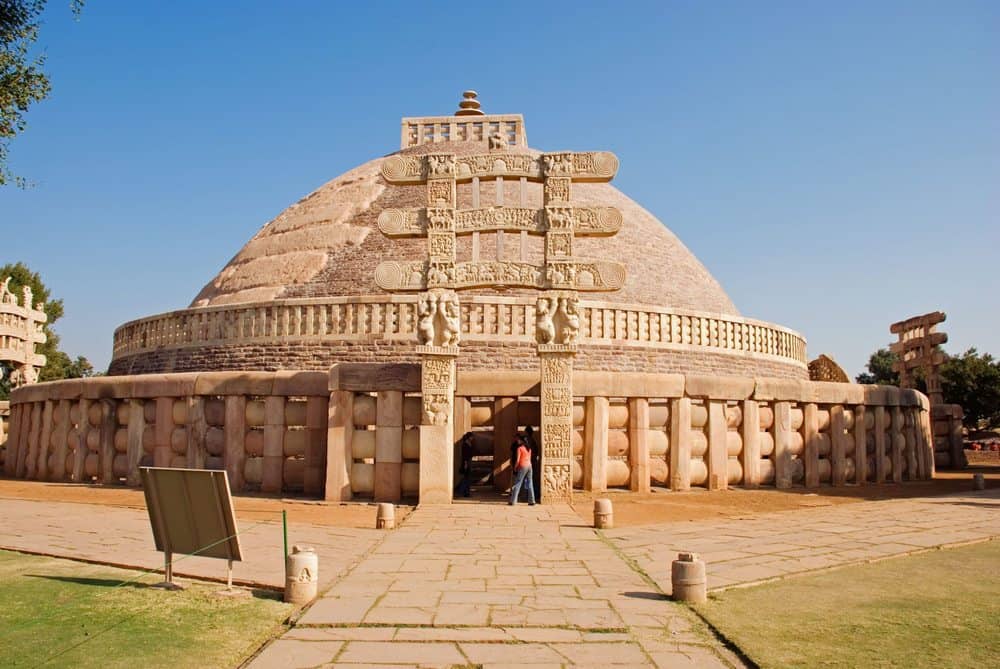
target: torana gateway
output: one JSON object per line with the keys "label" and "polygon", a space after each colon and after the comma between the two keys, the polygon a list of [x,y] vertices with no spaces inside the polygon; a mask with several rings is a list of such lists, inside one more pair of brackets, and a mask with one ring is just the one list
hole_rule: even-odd
{"label": "torana gateway", "polygon": [[139,485],[139,465],[225,468],[234,491],[295,492],[331,499],[451,501],[460,435],[474,430],[489,484],[499,491],[509,485],[509,444],[518,431],[532,425],[541,436],[543,501],[568,499],[575,489],[672,489],[877,483],[931,478],[935,466],[927,398],[915,390],[808,381],[804,338],[787,328],[742,317],[710,273],[663,224],[611,185],[619,159],[605,150],[541,152],[529,147],[521,115],[486,115],[470,90],[453,116],[402,119],[400,151],[373,160],[325,184],[263,227],[185,309],[132,321],[116,329],[109,377],[31,385],[14,391],[3,466],[8,475],[56,481],[95,480]]}

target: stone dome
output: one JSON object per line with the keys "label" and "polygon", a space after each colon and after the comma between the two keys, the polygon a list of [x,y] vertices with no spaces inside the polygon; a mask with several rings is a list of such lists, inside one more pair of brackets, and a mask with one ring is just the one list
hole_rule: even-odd
{"label": "stone dome", "polygon": [[[424,165],[422,155],[445,154],[474,161],[495,150],[523,164],[539,164],[540,151],[529,148],[521,115],[467,115],[465,106],[456,116],[403,119],[401,151],[370,161],[331,180],[268,222],[196,296],[187,309],[128,322],[116,329],[111,374],[213,370],[327,369],[336,362],[416,362],[416,293],[384,290],[375,271],[382,262],[419,263],[428,260],[428,238],[387,236],[380,227],[380,215],[391,217],[427,206],[428,185],[386,179],[400,163]],[[666,226],[604,179],[574,180],[568,207],[610,210],[621,227],[611,236],[576,236],[572,241],[572,256],[624,267],[624,281],[618,291],[580,292],[581,338],[577,364],[579,369],[807,377],[804,340],[795,331],[742,317],[717,281]],[[536,289],[482,287],[461,291],[462,364],[468,368],[537,369],[534,326]],[[454,181],[453,211],[478,213],[487,208],[543,209],[543,184],[537,178],[510,175]],[[453,235],[454,263],[516,262],[529,268],[545,265],[545,238],[525,231],[491,231]],[[615,169],[618,161],[610,154],[601,154]]]}
{"label": "stone dome", "polygon": [[[384,259],[418,260],[426,256],[426,242],[421,239],[387,239],[376,226],[379,214],[387,208],[402,209],[423,206],[425,197],[424,185],[389,185],[380,172],[385,157],[372,160],[324,184],[266,224],[197,295],[190,306],[199,307],[292,298],[345,296],[384,293],[375,283],[375,267]],[[575,248],[582,255],[616,260],[626,264],[626,277],[623,289],[599,296],[607,302],[650,305],[736,316],[740,314],[715,278],[663,223],[612,185],[601,183],[574,184],[572,204],[617,207],[625,219],[621,231],[612,237],[576,239]],[[483,152],[481,142],[449,142],[446,151],[459,155]],[[420,155],[445,150],[440,145],[426,144],[389,155]],[[529,183],[527,207],[542,207],[541,184]],[[495,202],[495,183],[481,185],[481,197],[487,202]],[[471,207],[470,197],[459,188],[459,207]],[[516,184],[507,182],[506,202],[516,197]],[[495,259],[495,249],[484,245],[483,259]],[[541,241],[529,256],[541,256]],[[458,255],[471,252],[459,242]],[[500,294],[511,295],[529,291],[505,290]],[[498,293],[490,290],[479,290],[474,293]],[[539,154],[529,148],[522,152]]]}

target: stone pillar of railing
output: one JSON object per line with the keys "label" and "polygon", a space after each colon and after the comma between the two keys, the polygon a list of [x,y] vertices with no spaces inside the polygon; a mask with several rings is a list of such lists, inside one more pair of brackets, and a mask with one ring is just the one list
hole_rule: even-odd
{"label": "stone pillar of railing", "polygon": [[284,439],[286,430],[285,412],[286,400],[284,396],[271,395],[266,397],[264,401],[264,420],[263,469],[261,481],[261,491],[268,493],[280,493],[283,486],[284,446]]}
{"label": "stone pillar of railing", "polygon": [[374,501],[379,502],[398,502],[401,497],[402,457],[402,431],[403,393],[395,390],[378,391],[376,405],[376,446],[374,492]]}
{"label": "stone pillar of railing", "polygon": [[348,501],[353,497],[350,482],[350,472],[353,459],[352,454],[352,440],[354,429],[354,393],[348,390],[334,389],[330,395],[328,414],[326,470],[326,478],[323,497],[327,500]]}
{"label": "stone pillar of railing", "polygon": [[[247,397],[243,395],[228,395],[225,399],[225,424],[224,428],[225,442],[225,447],[223,456],[224,466],[228,476],[231,490],[236,493],[242,492],[245,482],[244,470],[246,458],[245,443],[247,429],[246,424],[246,409]],[[159,429],[160,418],[158,410],[157,421],[157,428]]]}
{"label": "stone pillar of railing", "polygon": [[60,482],[66,480],[66,465],[68,445],[68,437],[70,429],[70,401],[66,399],[60,399],[55,414],[57,426],[54,432],[54,446],[52,450],[55,463],[54,468],[49,472],[51,481]]}
{"label": "stone pillar of railing", "polygon": [[647,397],[633,397],[628,399],[629,421],[628,425],[630,478],[630,489],[634,492],[649,493],[650,487],[649,445],[648,441],[649,423],[649,402]]}
{"label": "stone pillar of railing", "polygon": [[141,486],[139,467],[143,456],[143,438],[146,427],[144,401],[138,398],[129,399],[128,417],[127,453],[128,463],[127,485],[132,486]]}
{"label": "stone pillar of railing", "polygon": [[854,430],[853,434],[854,444],[855,472],[855,483],[858,485],[865,485],[868,479],[867,434],[867,413],[865,404],[859,404],[854,406]]}
{"label": "stone pillar of railing", "polygon": [[690,490],[691,446],[691,400],[687,397],[670,399],[669,419],[670,423],[670,433],[669,444],[670,462],[669,466],[670,488],[674,491],[685,491]]}
{"label": "stone pillar of railing", "polygon": [[774,444],[775,484],[776,488],[781,489],[790,488],[792,484],[792,459],[790,450],[792,434],[791,407],[790,403],[785,401],[774,402],[774,419],[772,427]]}
{"label": "stone pillar of railing", "polygon": [[54,400],[45,400],[42,417],[42,425],[38,451],[36,473],[37,480],[47,480],[49,477],[49,454],[51,446],[51,438],[55,405]]}
{"label": "stone pillar of railing", "polygon": [[599,396],[588,396],[585,400],[584,451],[583,466],[583,479],[584,489],[595,492],[604,492],[607,488],[607,475],[606,470],[608,451],[608,434],[609,402],[607,397]]}
{"label": "stone pillar of railing", "polygon": [[113,399],[104,399],[100,401],[101,411],[101,423],[99,429],[99,449],[98,453],[99,469],[99,479],[102,484],[107,485],[118,481],[114,474],[114,460],[116,452],[114,445],[115,433],[117,429],[117,402]]}
{"label": "stone pillar of railing", "polygon": [[307,400],[306,417],[307,442],[305,456],[304,491],[306,495],[322,495],[325,480],[328,399],[324,397],[309,396]]}
{"label": "stone pillar of railing", "polygon": [[706,431],[708,442],[708,450],[706,456],[708,473],[707,486],[708,490],[724,490],[728,488],[726,402],[719,400],[706,400],[706,408],[708,412],[708,421],[706,427]]}
{"label": "stone pillar of railing", "polygon": [[757,488],[760,484],[760,406],[757,400],[747,399],[741,403],[742,413],[741,434],[743,445],[741,453],[741,463],[743,471],[743,486],[750,489]]}
{"label": "stone pillar of railing", "polygon": [[885,482],[887,473],[885,469],[887,430],[888,421],[889,417],[884,406],[875,406],[874,411],[875,455],[874,453],[875,475],[875,482],[881,484]]}

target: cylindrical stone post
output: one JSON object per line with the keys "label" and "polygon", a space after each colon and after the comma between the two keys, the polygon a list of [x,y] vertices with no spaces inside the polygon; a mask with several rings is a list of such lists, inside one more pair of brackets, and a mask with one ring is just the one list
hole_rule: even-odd
{"label": "cylindrical stone post", "polygon": [[598,529],[609,529],[613,528],[613,508],[611,499],[598,499],[594,501],[594,527]]}
{"label": "cylindrical stone post", "polygon": [[705,563],[694,553],[679,553],[677,560],[673,561],[671,566],[672,588],[672,598],[678,601],[698,603],[707,601],[707,584]]}
{"label": "cylindrical stone post", "polygon": [[983,473],[977,473],[973,475],[973,486],[975,491],[980,491],[985,489],[985,479]]}
{"label": "cylindrical stone post", "polygon": [[395,506],[391,503],[380,503],[377,505],[376,524],[376,529],[392,529],[396,527],[395,514]]}
{"label": "cylindrical stone post", "polygon": [[293,547],[291,555],[286,556],[286,582],[284,596],[284,601],[297,604],[307,603],[315,599],[318,589],[318,557],[312,547],[297,545]]}

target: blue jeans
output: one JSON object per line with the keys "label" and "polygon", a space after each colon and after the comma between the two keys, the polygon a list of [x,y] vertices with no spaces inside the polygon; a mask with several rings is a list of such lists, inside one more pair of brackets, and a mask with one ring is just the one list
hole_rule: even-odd
{"label": "blue jeans", "polygon": [[525,485],[528,491],[529,503],[534,504],[535,500],[534,489],[532,479],[532,468],[530,466],[515,470],[514,481],[511,490],[511,496],[510,503],[515,505],[518,501],[519,495],[522,485]]}

